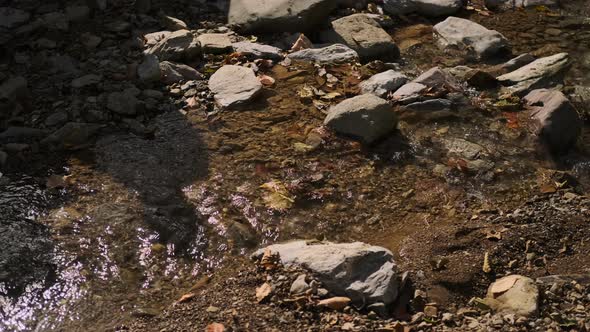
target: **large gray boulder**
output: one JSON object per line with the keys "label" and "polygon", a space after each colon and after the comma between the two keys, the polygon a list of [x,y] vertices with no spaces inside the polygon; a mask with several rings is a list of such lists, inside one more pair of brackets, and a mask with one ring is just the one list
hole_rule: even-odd
{"label": "large gray boulder", "polygon": [[258,95],[262,89],[262,85],[252,69],[240,66],[232,65],[225,65],[216,71],[209,79],[209,88],[213,93],[216,101],[221,107],[228,108],[240,106],[246,103]]}
{"label": "large gray boulder", "polygon": [[563,74],[570,68],[570,61],[568,53],[561,53],[538,59],[512,72],[496,77],[502,85],[509,86],[503,90],[505,92],[522,95],[534,89],[541,88],[546,88],[554,86],[560,83],[563,78]]}
{"label": "large gray boulder", "polygon": [[245,31],[286,32],[296,32],[307,31],[325,20],[329,14],[337,5],[337,0],[231,0],[228,17],[228,23],[240,26]]}
{"label": "large gray boulder", "polygon": [[363,94],[370,93],[374,94],[380,97],[385,97],[389,92],[396,91],[400,87],[406,83],[410,80],[403,74],[394,70],[389,70],[384,72],[374,75],[365,81],[361,82],[359,86]]}
{"label": "large gray boulder", "polygon": [[539,294],[538,287],[532,279],[521,275],[511,275],[502,278],[491,284],[488,289],[487,295],[484,301],[488,305],[496,312],[508,314],[514,314],[520,316],[529,316],[534,315],[538,312]]}
{"label": "large gray boulder", "polygon": [[261,257],[266,249],[279,254],[282,264],[289,266],[301,266],[311,271],[323,284],[329,291],[336,295],[348,296],[356,306],[364,306],[376,303],[391,304],[397,299],[399,288],[399,280],[397,266],[391,252],[387,249],[359,242],[349,243],[295,241],[286,243],[271,245],[254,253],[253,257]]}
{"label": "large gray boulder", "polygon": [[323,64],[334,64],[358,61],[359,57],[357,52],[345,45],[339,44],[335,44],[321,48],[304,49],[290,54],[287,57],[292,60],[305,61]]}
{"label": "large gray boulder", "polygon": [[527,107],[530,111],[530,117],[533,121],[534,131],[544,144],[548,146],[551,151],[558,152],[565,152],[574,145],[581,132],[583,124],[576,110],[564,94],[556,90],[539,89],[532,91],[523,98]]}
{"label": "large gray boulder", "polygon": [[336,105],[331,107],[323,124],[332,129],[337,133],[357,137],[365,143],[369,144],[383,137],[393,131],[397,124],[397,117],[390,104],[385,100],[372,94],[363,94],[343,101]]}
{"label": "large gray boulder", "polygon": [[444,16],[453,14],[459,11],[463,5],[463,0],[384,0],[383,4],[383,8],[385,12],[391,15],[403,15],[415,12],[422,15],[435,17],[436,16]]}
{"label": "large gray boulder", "polygon": [[166,35],[152,47],[145,52],[148,54],[152,54],[158,57],[158,59],[162,61],[167,60],[190,60],[198,57],[201,53],[201,48],[196,36],[190,30],[177,30]]}
{"label": "large gray boulder", "polygon": [[325,42],[345,44],[357,52],[361,58],[368,60],[376,59],[387,60],[394,60],[398,58],[400,54],[399,49],[389,34],[373,19],[364,14],[354,14],[336,20],[331,23],[332,29],[323,33],[322,37]]}
{"label": "large gray boulder", "polygon": [[509,48],[507,39],[501,34],[494,30],[490,30],[476,23],[469,20],[455,17],[448,17],[447,19],[437,24],[433,28],[434,36],[440,48],[455,48],[466,51],[477,58],[484,58],[492,56],[500,52],[504,52]]}

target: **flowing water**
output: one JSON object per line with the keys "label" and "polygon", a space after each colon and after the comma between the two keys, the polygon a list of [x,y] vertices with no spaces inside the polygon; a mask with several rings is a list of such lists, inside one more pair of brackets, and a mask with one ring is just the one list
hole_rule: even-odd
{"label": "flowing water", "polygon": [[[63,331],[115,330],[133,317],[158,314],[183,294],[203,275],[216,273],[225,262],[263,244],[293,238],[327,238],[334,241],[363,240],[384,245],[395,251],[410,233],[470,216],[470,212],[495,207],[507,210],[530,198],[546,170],[569,170],[580,182],[578,190],[586,193],[590,182],[590,156],[585,152],[590,145],[588,125],[576,152],[555,159],[536,149],[527,132],[526,119],[495,110],[482,95],[480,108],[467,103],[455,112],[434,118],[402,118],[399,132],[370,149],[332,135],[320,127],[325,114],[309,102],[300,100],[297,94],[304,86],[320,86],[317,67],[299,64],[289,69],[279,65],[265,71],[277,80],[276,87],[267,90],[259,102],[241,111],[206,114],[202,109],[173,110],[152,120],[156,130],[150,138],[117,132],[101,137],[93,148],[68,154],[51,172],[65,178],[63,188],[48,189],[40,175],[28,176],[14,170],[0,177],[1,250],[13,250],[12,261],[1,261],[0,282],[0,331]],[[489,17],[473,14],[471,18],[503,33],[513,44],[514,54],[542,49],[549,54],[568,50],[573,56],[573,67],[565,81],[569,84],[590,85],[588,58],[590,54],[590,24],[566,26],[562,17],[549,15],[541,10],[500,14]],[[401,51],[406,62],[402,68],[415,68],[416,74],[435,65],[446,67],[465,62],[434,47],[430,32],[415,27],[414,22],[395,27],[392,33],[399,45],[413,45]],[[336,102],[353,93],[359,76],[373,68],[340,66],[323,68],[339,79],[332,89],[343,95],[332,100],[325,98],[322,103]],[[561,35],[551,39],[545,34],[548,28],[561,29]]]}

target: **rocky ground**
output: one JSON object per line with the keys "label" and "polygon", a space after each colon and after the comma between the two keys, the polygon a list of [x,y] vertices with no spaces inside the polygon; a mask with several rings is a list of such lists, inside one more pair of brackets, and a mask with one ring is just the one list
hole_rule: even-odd
{"label": "rocky ground", "polygon": [[354,1],[340,0],[125,1],[25,1],[0,2],[0,331],[468,331],[590,331],[590,237],[590,164],[588,124],[590,105],[590,2],[512,1],[409,0]]}

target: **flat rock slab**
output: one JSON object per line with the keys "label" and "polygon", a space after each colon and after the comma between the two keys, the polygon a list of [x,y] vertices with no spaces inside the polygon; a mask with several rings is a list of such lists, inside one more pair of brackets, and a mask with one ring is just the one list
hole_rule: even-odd
{"label": "flat rock slab", "polygon": [[519,275],[511,275],[502,278],[492,283],[488,289],[487,295],[485,302],[496,312],[511,314],[515,314],[521,316],[530,316],[536,314],[538,310],[539,294],[538,288],[533,280],[527,277]]}
{"label": "flat rock slab", "polygon": [[448,89],[458,91],[462,91],[461,86],[458,80],[454,76],[438,67],[433,67],[416,78],[411,82],[421,84],[431,88],[442,89]]}
{"label": "flat rock slab", "polygon": [[244,104],[253,99],[262,89],[262,85],[252,69],[240,66],[230,65],[226,65],[217,70],[209,79],[209,88],[214,93],[216,102],[222,107],[227,108],[236,107]]}
{"label": "flat rock slab", "polygon": [[564,94],[556,90],[538,89],[532,91],[523,98],[527,107],[530,111],[530,116],[534,123],[534,132],[553,152],[565,152],[574,145],[581,132],[583,124],[576,110]]}
{"label": "flat rock slab", "polygon": [[166,35],[152,47],[145,52],[148,54],[152,54],[158,57],[161,61],[166,60],[190,60],[198,57],[201,53],[200,45],[195,35],[190,30],[177,30]]}
{"label": "flat rock slab", "polygon": [[391,252],[387,249],[359,242],[349,243],[295,241],[286,243],[271,245],[254,253],[253,257],[261,257],[267,248],[273,253],[279,253],[282,264],[287,266],[298,265],[310,270],[323,284],[329,291],[336,295],[348,296],[357,305],[366,305],[374,303],[392,304],[398,296],[399,281],[396,264]]}
{"label": "flat rock slab", "polygon": [[170,84],[177,83],[183,81],[194,80],[198,80],[203,79],[203,75],[193,68],[187,65],[166,61],[162,61],[159,65],[161,76],[161,80],[166,84]]}
{"label": "flat rock slab", "polygon": [[359,57],[357,52],[345,45],[341,44],[336,44],[321,48],[304,49],[290,54],[286,57],[293,60],[312,62],[322,64],[337,64],[358,61]]}
{"label": "flat rock slab", "polygon": [[372,94],[363,94],[343,101],[336,105],[331,107],[323,124],[332,129],[337,133],[352,136],[358,138],[365,143],[369,144],[385,136],[393,131],[397,124],[397,117],[390,104],[385,100]]}
{"label": "flat rock slab", "polygon": [[283,32],[300,32],[309,30],[318,24],[326,20],[331,11],[337,7],[337,0],[257,0],[231,0],[228,17],[228,23],[240,26],[244,31]]}
{"label": "flat rock slab", "polygon": [[411,82],[402,86],[397,90],[393,94],[393,99],[401,103],[410,103],[417,100],[421,98],[421,94],[429,88],[425,85],[420,83]]}
{"label": "flat rock slab", "polygon": [[466,19],[454,17],[449,17],[445,20],[437,24],[433,27],[434,36],[438,44],[441,48],[456,48],[466,51],[479,58],[486,58],[508,50],[509,47],[507,39],[501,34],[494,30],[489,30],[481,25]]}
{"label": "flat rock slab", "polygon": [[497,77],[498,81],[503,85],[508,86],[505,90],[505,92],[522,95],[534,89],[551,87],[561,82],[563,75],[570,67],[570,59],[568,53],[560,53],[554,55],[538,59],[509,73]]}
{"label": "flat rock slab", "polygon": [[383,4],[383,8],[385,12],[391,15],[404,15],[415,12],[421,15],[429,16],[433,17],[450,15],[456,13],[463,7],[463,0],[384,0]]}
{"label": "flat rock slab", "polygon": [[282,57],[281,53],[282,51],[281,49],[273,46],[245,41],[242,42],[237,42],[232,44],[233,50],[236,52],[251,58],[281,59]]}
{"label": "flat rock slab", "polygon": [[373,19],[364,14],[354,14],[336,20],[331,23],[332,29],[323,33],[322,37],[326,42],[333,43],[341,43],[346,45],[355,50],[361,58],[369,60],[375,59],[388,60],[394,60],[398,58],[400,54],[399,49],[389,34]]}
{"label": "flat rock slab", "polygon": [[387,71],[374,75],[365,81],[361,82],[359,86],[363,94],[371,93],[380,97],[385,97],[389,93],[395,91],[410,80],[403,74],[399,72],[392,70],[387,70]]}
{"label": "flat rock slab", "polygon": [[232,51],[232,44],[230,39],[227,34],[215,33],[207,33],[207,34],[198,35],[197,39],[199,42],[203,53],[216,54],[220,54],[227,53]]}

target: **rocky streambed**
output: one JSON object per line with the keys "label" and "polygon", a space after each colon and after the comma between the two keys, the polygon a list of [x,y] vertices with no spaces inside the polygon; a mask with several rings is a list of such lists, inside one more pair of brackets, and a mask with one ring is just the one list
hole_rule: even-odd
{"label": "rocky streambed", "polygon": [[521,1],[297,1],[91,1],[76,3],[40,3],[30,0],[0,6],[0,167],[0,331],[286,331],[589,330],[589,303],[590,139],[587,122],[590,96],[590,21],[587,2]]}

